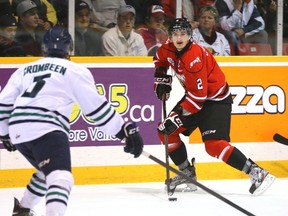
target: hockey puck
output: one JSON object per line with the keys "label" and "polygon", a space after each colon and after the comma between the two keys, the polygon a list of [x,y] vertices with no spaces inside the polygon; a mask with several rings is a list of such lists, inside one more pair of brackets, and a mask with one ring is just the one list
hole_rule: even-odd
{"label": "hockey puck", "polygon": [[171,197],[173,198],[168,198],[169,201],[177,201],[177,198],[175,197]]}

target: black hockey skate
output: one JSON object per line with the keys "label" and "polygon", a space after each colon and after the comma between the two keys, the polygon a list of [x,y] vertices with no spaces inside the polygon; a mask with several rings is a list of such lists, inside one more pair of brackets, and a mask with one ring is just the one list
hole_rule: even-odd
{"label": "black hockey skate", "polygon": [[260,167],[252,161],[250,160],[252,163],[249,174],[250,178],[252,184],[249,190],[249,191],[251,194],[256,196],[261,194],[263,193],[271,186],[275,179],[275,176],[271,175],[268,171]]}
{"label": "black hockey skate", "polygon": [[28,208],[25,208],[21,207],[19,202],[18,199],[14,198],[14,207],[12,216],[36,216],[36,215],[33,211]]}
{"label": "black hockey skate", "polygon": [[[186,179],[181,177],[182,176],[174,176],[170,181],[170,191],[187,192],[197,191],[197,186],[195,185],[191,182]],[[196,181],[197,179],[195,169],[195,165],[194,167],[195,162],[195,158],[192,158],[192,165],[189,165],[188,167],[181,171],[183,174],[191,178]]]}

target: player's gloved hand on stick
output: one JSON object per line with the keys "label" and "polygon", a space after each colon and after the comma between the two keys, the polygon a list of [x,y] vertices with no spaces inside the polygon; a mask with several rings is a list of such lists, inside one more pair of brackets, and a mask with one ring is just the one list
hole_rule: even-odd
{"label": "player's gloved hand on stick", "polygon": [[4,135],[6,136],[0,136],[0,139],[3,144],[3,145],[9,152],[16,151],[16,148],[11,142],[9,135]]}
{"label": "player's gloved hand on stick", "polygon": [[139,127],[133,122],[128,122],[123,125],[121,131],[115,136],[118,138],[122,140],[124,138],[125,138],[125,142],[126,144],[124,148],[124,152],[133,154],[134,156],[134,158],[136,158],[140,156],[143,150],[143,140],[140,134],[139,133]]}
{"label": "player's gloved hand on stick", "polygon": [[162,73],[157,73],[157,71],[154,75],[154,91],[158,99],[163,100],[161,101],[165,100],[165,101],[169,99],[171,90],[172,81],[172,77],[171,75],[167,75]]}
{"label": "player's gloved hand on stick", "polygon": [[179,117],[179,115],[175,112],[171,112],[169,116],[165,119],[164,120],[158,127],[158,131],[163,134],[167,134],[169,135],[176,131],[179,127],[183,126],[183,123]]}

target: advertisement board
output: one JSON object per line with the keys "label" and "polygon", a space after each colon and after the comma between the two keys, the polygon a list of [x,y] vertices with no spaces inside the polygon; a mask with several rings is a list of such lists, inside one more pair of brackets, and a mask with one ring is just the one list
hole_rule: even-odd
{"label": "advertisement board", "polygon": [[[117,68],[107,66],[106,68],[100,68],[95,65],[95,67],[88,67],[92,74],[95,80],[95,86],[100,94],[105,96],[115,109],[118,112],[122,115],[125,121],[132,121],[137,123],[141,129],[141,133],[145,139],[145,143],[149,143],[149,145],[159,144],[159,140],[157,134],[157,122],[161,122],[161,103],[155,96],[153,89],[153,68],[135,68],[131,67]],[[96,127],[94,127],[92,122],[81,113],[81,109],[75,104],[70,118],[71,128],[69,138],[71,146],[105,146],[122,145],[118,139],[112,136],[105,135],[103,132]],[[2,66],[0,70],[0,90],[3,89],[9,78],[16,68],[6,68]]]}
{"label": "advertisement board", "polygon": [[[271,142],[274,133],[288,134],[284,124],[287,120],[286,109],[286,97],[288,90],[288,69],[288,57],[261,57],[250,57],[232,58],[218,57],[217,59],[219,64],[226,76],[227,81],[230,85],[230,90],[234,100],[232,108],[231,139],[232,142]],[[160,144],[156,133],[157,129],[157,125],[161,120],[161,116],[162,110],[161,103],[155,96],[153,89],[153,63],[147,58],[141,58],[141,61],[136,61],[131,58],[118,58],[119,63],[112,62],[111,58],[96,58],[91,61],[86,58],[75,58],[75,61],[87,66],[91,71],[96,82],[96,87],[100,94],[104,94],[120,114],[124,117],[126,121],[134,121],[138,123],[145,138],[145,142],[150,145]],[[81,110],[75,105],[71,118],[71,129],[70,136],[71,146],[89,146],[118,145],[119,141],[112,137],[107,137],[81,114]],[[0,70],[0,90],[4,87],[9,77],[18,65],[8,64],[2,64]],[[178,100],[177,97],[181,98],[184,93],[182,87],[176,84],[174,77],[172,96],[167,103],[168,111],[175,105]],[[201,137],[199,132],[196,131],[190,136],[189,143],[201,143]]]}
{"label": "advertisement board", "polygon": [[[216,57],[217,61],[224,72],[233,98],[231,130],[230,135],[232,144],[242,151],[246,156],[251,158],[267,169],[277,177],[287,177],[288,173],[286,168],[288,164],[287,146],[275,143],[272,139],[275,132],[288,137],[287,110],[288,74],[288,57],[278,57],[250,56],[248,57]],[[119,113],[124,117],[125,121],[135,121],[139,126],[145,142],[144,149],[160,159],[165,161],[165,149],[158,138],[157,133],[157,125],[161,121],[162,113],[161,103],[156,97],[153,90],[153,63],[151,57],[94,57],[76,57],[71,60],[90,68],[95,80],[95,86],[100,94],[103,94]],[[136,160],[130,155],[123,153],[123,143],[111,136],[105,135],[84,116],[76,103],[70,118],[71,124],[70,137],[73,171],[76,184],[86,184],[130,182],[163,181],[165,177],[165,169],[143,156]],[[224,163],[206,153],[199,131],[197,130],[184,140],[189,157],[196,157],[197,163],[197,179],[227,179],[248,178],[245,174],[228,166]],[[0,187],[24,186],[33,170],[30,166],[18,152],[8,153],[0,144],[0,177]],[[30,62],[38,58],[2,58],[0,66],[0,91],[2,90],[13,71],[23,63]],[[184,93],[183,89],[174,78],[170,99],[167,102],[167,113],[171,110]]]}
{"label": "advertisement board", "polygon": [[[278,132],[288,135],[288,124],[286,125],[288,115],[287,111],[288,75],[288,62],[282,61],[284,58],[268,58],[262,57],[254,58],[250,57],[250,59],[246,57],[247,58],[239,58],[238,61],[233,62],[221,61],[225,59],[223,58],[219,61],[219,65],[224,72],[227,80],[230,86],[230,90],[233,97],[231,131],[231,142],[271,142],[274,133]],[[200,135],[199,133],[195,133],[190,138],[190,143],[196,143],[201,142]]]}

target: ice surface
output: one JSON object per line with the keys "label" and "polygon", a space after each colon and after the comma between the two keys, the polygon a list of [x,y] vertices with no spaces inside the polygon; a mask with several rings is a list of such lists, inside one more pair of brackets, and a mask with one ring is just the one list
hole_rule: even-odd
{"label": "ice surface", "polygon": [[[238,216],[246,214],[229,205],[199,188],[196,192],[176,192],[172,197],[176,197],[177,201],[172,202],[168,200],[169,197],[164,189],[164,183],[155,182],[157,183],[116,184],[102,185],[75,185],[71,193],[70,200],[66,214],[68,216],[175,216],[179,215],[208,216]],[[248,192],[250,185],[250,180],[212,180],[198,181],[200,183],[251,213],[258,216],[288,216],[288,178],[276,178],[275,182],[265,193],[260,196],[253,196]],[[12,216],[13,200],[14,196],[20,199],[25,188],[9,188],[7,189],[0,189],[0,216]],[[45,215],[45,210],[44,199],[35,210],[38,215]]]}

